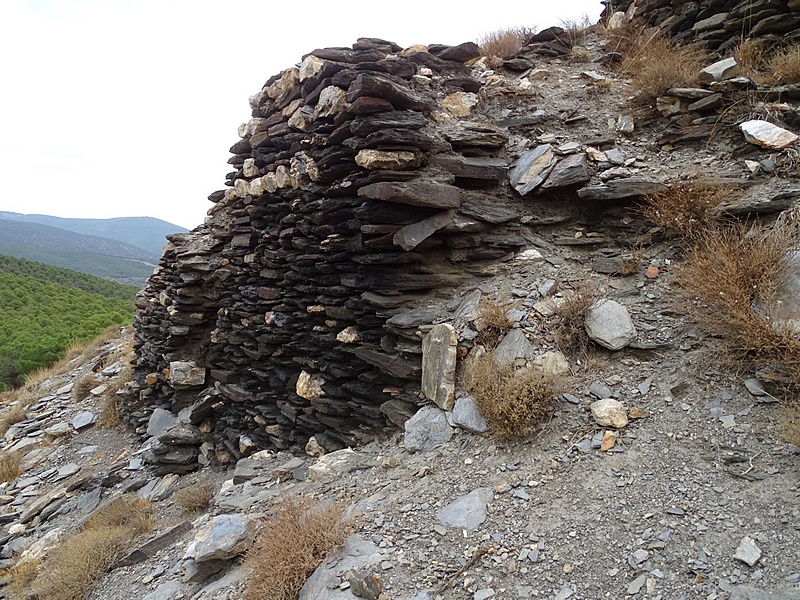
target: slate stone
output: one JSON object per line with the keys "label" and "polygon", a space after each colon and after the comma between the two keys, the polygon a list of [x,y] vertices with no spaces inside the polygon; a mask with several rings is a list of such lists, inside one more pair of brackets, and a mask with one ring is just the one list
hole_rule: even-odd
{"label": "slate stone", "polygon": [[450,418],[452,424],[468,431],[476,433],[484,433],[488,430],[488,426],[475,400],[472,396],[468,396],[456,399],[451,413]]}
{"label": "slate stone", "polygon": [[349,448],[345,448],[325,455],[321,457],[314,463],[308,466],[308,470],[307,477],[312,481],[317,481],[327,476],[337,476],[348,472],[356,468],[360,461],[360,457],[356,452]]}
{"label": "slate stone", "polygon": [[785,129],[772,124],[764,120],[752,120],[741,123],[739,126],[742,131],[747,142],[767,149],[780,150],[788,146],[798,140],[799,136]]}
{"label": "slate stone", "polygon": [[243,515],[236,514],[232,515],[220,515],[212,518],[195,536],[194,560],[199,563],[215,560],[227,560],[243,554],[252,542],[252,527],[248,527],[250,521]]}
{"label": "slate stone", "polygon": [[784,589],[773,592],[769,592],[750,586],[734,586],[731,593],[730,600],[800,600],[800,590],[794,589]]}
{"label": "slate stone", "polygon": [[491,488],[483,487],[474,490],[468,494],[457,499],[445,506],[437,512],[437,518],[443,525],[470,531],[476,529],[486,520],[488,503],[494,499],[494,493]]}
{"label": "slate stone", "polygon": [[578,190],[578,196],[587,200],[611,200],[635,197],[664,192],[668,190],[668,186],[662,182],[639,178],[629,178],[627,179],[616,179],[600,185],[593,185],[587,186]]}
{"label": "slate stone", "polygon": [[543,183],[555,166],[556,158],[551,144],[543,144],[522,154],[516,162],[509,173],[509,182],[520,195],[525,195],[531,192]]}
{"label": "slate stone", "polygon": [[413,224],[404,227],[395,233],[392,239],[393,243],[406,251],[412,250],[435,233],[452,223],[455,215],[454,211],[444,211],[433,216]]}
{"label": "slate stone", "polygon": [[423,181],[415,181],[411,182],[386,182],[370,184],[359,189],[357,195],[371,199],[417,206],[443,209],[456,208],[460,206],[460,191],[457,187],[439,183]]}
{"label": "slate stone", "polygon": [[76,431],[80,431],[87,428],[92,425],[96,422],[96,416],[92,412],[88,411],[84,411],[79,413],[73,418],[71,422],[72,426]]}
{"label": "slate stone", "polygon": [[614,300],[602,299],[591,306],[588,310],[585,317],[585,327],[588,337],[607,349],[614,350],[620,350],[632,342],[638,335],[626,308]]}
{"label": "slate stone", "polygon": [[405,432],[405,447],[410,452],[425,451],[434,449],[448,442],[453,435],[453,431],[448,422],[445,412],[435,406],[425,406],[418,410],[414,416],[407,420],[404,426]]}
{"label": "slate stone", "polygon": [[590,176],[587,158],[585,153],[570,155],[557,163],[550,174],[542,185],[539,191],[543,192],[559,188],[584,184],[590,180]]}
{"label": "slate stone", "polygon": [[439,58],[445,60],[463,63],[478,57],[481,56],[480,48],[475,42],[467,42],[455,46],[451,46],[439,52],[430,52]]}
{"label": "slate stone", "polygon": [[700,81],[703,83],[709,83],[713,81],[719,81],[735,77],[739,74],[739,67],[734,57],[730,57],[716,62],[701,70],[700,75]]}
{"label": "slate stone", "polygon": [[421,389],[426,398],[433,401],[439,408],[450,411],[455,401],[455,381],[457,357],[458,334],[453,326],[449,324],[443,323],[433,327],[423,339],[422,344],[422,374]]}
{"label": "slate stone", "polygon": [[157,436],[164,432],[178,422],[178,418],[169,411],[159,408],[155,408],[152,413],[148,422],[146,434],[151,437]]}
{"label": "slate stone", "polygon": [[316,600],[322,598],[329,600],[357,600],[349,589],[342,589],[338,586],[331,588],[329,583],[334,580],[338,581],[339,574],[368,568],[379,564],[383,559],[380,549],[373,543],[364,539],[357,535],[351,535],[342,548],[330,554],[307,580],[300,591],[299,600]]}
{"label": "slate stone", "polygon": [[528,340],[524,332],[520,329],[511,329],[504,337],[493,352],[494,361],[499,365],[504,365],[513,364],[514,361],[519,358],[529,359],[535,357],[535,348]]}
{"label": "slate stone", "polygon": [[143,597],[142,600],[180,600],[186,597],[186,593],[179,582],[174,580],[170,580],[159,584],[157,588]]}
{"label": "slate stone", "polygon": [[[198,386],[202,386],[205,382],[206,373],[204,368],[198,367],[193,361],[171,361],[169,367],[171,384],[176,388],[185,388]],[[249,246],[250,242],[249,237],[245,245]]]}

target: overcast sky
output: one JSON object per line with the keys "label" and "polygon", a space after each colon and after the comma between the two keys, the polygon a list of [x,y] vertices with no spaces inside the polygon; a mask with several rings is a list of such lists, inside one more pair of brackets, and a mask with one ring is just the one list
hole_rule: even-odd
{"label": "overcast sky", "polygon": [[399,0],[395,2],[316,0],[0,0],[0,210],[71,217],[153,216],[191,229],[202,222],[209,205],[207,194],[224,187],[229,147],[237,140],[237,126],[249,118],[248,97],[260,89],[267,78],[299,61],[302,55],[318,47],[351,45],[358,37],[382,37],[404,46],[433,43],[458,44],[497,29],[521,26],[542,28],[586,15],[596,22],[603,7],[598,0],[532,0],[480,2]]}

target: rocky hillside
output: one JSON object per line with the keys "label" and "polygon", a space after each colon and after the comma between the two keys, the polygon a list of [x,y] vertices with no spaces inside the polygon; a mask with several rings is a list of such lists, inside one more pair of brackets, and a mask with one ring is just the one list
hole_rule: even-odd
{"label": "rocky hillside", "polygon": [[[210,221],[191,233],[172,236],[158,269],[139,296],[135,338],[111,342],[97,356],[36,384],[3,411],[17,416],[3,438],[3,452],[19,455],[21,469],[1,485],[2,557],[23,590],[54,598],[74,576],[64,548],[86,539],[111,501],[126,495],[154,517],[114,551],[85,598],[214,599],[247,597],[249,567],[238,562],[248,548],[268,546],[269,521],[294,497],[306,496],[320,507],[337,500],[347,506],[351,536],[306,582],[299,598],[410,600],[470,598],[679,598],[788,600],[800,598],[798,438],[790,423],[796,335],[783,337],[784,364],[765,351],[759,363],[720,361],[727,315],[741,315],[761,341],[794,329],[798,315],[797,237],[777,248],[781,280],[756,279],[775,294],[750,293],[734,313],[703,312],[742,287],[720,267],[747,265],[765,232],[791,232],[798,213],[797,135],[798,81],[777,85],[741,75],[737,62],[704,55],[692,85],[671,88],[644,103],[635,72],[620,70],[625,36],[638,32],[621,13],[613,17],[624,32],[544,30],[509,57],[483,56],[475,44],[402,48],[383,40],[362,38],[351,48],[317,49],[274,78],[250,99],[253,115],[233,147],[228,190],[211,194]],[[717,230],[736,241],[727,264],[699,251]],[[534,427],[509,399],[542,400]],[[131,358],[134,378],[118,395],[105,393],[121,387]],[[482,356],[489,358],[489,377],[475,382]],[[670,2],[642,3],[645,19]],[[116,406],[128,429],[108,428]],[[280,578],[258,578],[278,598]],[[525,436],[502,436],[508,423],[518,423]],[[495,400],[481,407],[477,388]],[[696,3],[722,12],[724,2]]]}

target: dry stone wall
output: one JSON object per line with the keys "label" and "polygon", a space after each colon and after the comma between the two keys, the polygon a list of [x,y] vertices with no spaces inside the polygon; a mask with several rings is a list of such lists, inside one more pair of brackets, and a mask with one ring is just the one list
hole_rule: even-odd
{"label": "dry stone wall", "polygon": [[800,0],[620,0],[606,3],[603,19],[609,19],[614,12],[624,12],[642,19],[653,26],[657,26],[679,42],[696,41],[723,54],[731,51],[743,38],[774,37],[776,42],[789,43],[800,41]]}
{"label": "dry stone wall", "polygon": [[[417,328],[442,316],[418,306],[429,291],[469,282],[528,243],[521,232],[521,198],[509,194],[506,183],[508,130],[484,121],[461,119],[481,86],[463,63],[479,55],[476,44],[405,51],[383,40],[362,39],[351,48],[329,48],[312,51],[300,64],[270,79],[250,101],[253,118],[239,129],[241,139],[231,147],[229,188],[209,196],[214,205],[205,224],[191,233],[171,236],[161,263],[137,301],[138,402],[128,404],[128,421],[143,430],[154,406],[168,409],[215,435],[219,460],[235,459],[252,447],[285,447],[313,436],[328,450],[366,440],[371,430],[406,421],[419,403],[421,343]],[[179,451],[181,460],[197,451]]]}

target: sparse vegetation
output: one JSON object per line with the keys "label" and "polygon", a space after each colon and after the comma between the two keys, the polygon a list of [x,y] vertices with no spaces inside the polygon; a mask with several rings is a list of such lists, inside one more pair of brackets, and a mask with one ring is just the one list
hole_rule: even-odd
{"label": "sparse vegetation", "polygon": [[263,531],[253,548],[246,557],[245,566],[250,572],[244,600],[296,600],[303,585],[308,577],[324,559],[330,550],[342,544],[346,538],[349,526],[343,515],[343,508],[339,504],[319,505],[306,498],[301,499],[281,495],[277,515],[265,523]]}
{"label": "sparse vegetation", "polygon": [[672,87],[686,87],[696,85],[700,70],[707,64],[707,54],[700,46],[675,43],[658,31],[645,28],[640,24],[632,23],[624,27],[608,32],[609,40],[608,48],[617,51],[623,55],[623,59],[619,67],[621,71],[629,75],[638,93],[634,99],[634,103],[643,107],[653,107],[657,97],[662,96]]}
{"label": "sparse vegetation", "polygon": [[781,224],[770,229],[760,225],[737,224],[712,228],[696,236],[696,243],[689,253],[680,273],[681,293],[689,312],[708,332],[721,337],[725,345],[725,352],[738,364],[774,367],[781,375],[783,384],[795,390],[800,384],[800,340],[792,327],[775,320],[778,307],[775,300],[775,295],[787,267],[787,252],[796,247],[798,238],[797,226],[793,224]]}
{"label": "sparse vegetation", "polygon": [[571,48],[585,44],[586,42],[587,33],[592,29],[593,24],[588,15],[585,13],[579,17],[571,19],[563,19],[559,21],[560,27],[566,30],[567,40],[562,40]]}
{"label": "sparse vegetation", "polygon": [[521,27],[519,28],[507,29],[494,31],[484,35],[478,41],[482,55],[491,59],[495,59],[499,62],[512,58],[517,55],[534,33],[533,29]]}
{"label": "sparse vegetation", "polygon": [[147,501],[123,495],[100,509],[86,523],[81,530],[66,540],[63,544],[52,551],[32,586],[38,597],[50,600],[72,600],[85,597],[101,577],[122,555],[136,538],[153,527],[152,508]]}
{"label": "sparse vegetation", "polygon": [[585,327],[585,316],[587,311],[601,296],[600,291],[590,284],[583,284],[565,294],[562,302],[557,307],[556,314],[558,319],[552,330],[557,345],[564,352],[568,352],[581,357],[587,353],[590,342]]}
{"label": "sparse vegetation", "polygon": [[748,38],[741,41],[733,50],[733,55],[736,60],[741,75],[749,78],[754,81],[759,81],[763,75],[767,56],[770,48],[769,42],[763,38]]}
{"label": "sparse vegetation", "polygon": [[490,349],[496,347],[503,337],[512,328],[513,322],[507,317],[507,311],[512,307],[506,306],[502,306],[495,301],[487,298],[483,298],[478,305],[478,315],[475,323],[479,333],[477,340],[479,343]]}
{"label": "sparse vegetation", "polygon": [[767,72],[768,82],[774,85],[783,85],[796,83],[800,82],[800,45],[792,45],[777,51],[770,55],[766,62],[765,67]]}
{"label": "sparse vegetation", "polygon": [[730,185],[705,182],[693,182],[685,184],[677,184],[666,191],[645,197],[640,209],[643,216],[670,233],[686,236],[690,236],[703,231],[718,221],[718,208],[724,201],[733,199],[743,192],[740,188]]}
{"label": "sparse vegetation", "polygon": [[493,434],[502,439],[527,436],[547,413],[552,405],[557,390],[553,380],[540,370],[534,368],[515,371],[512,365],[498,365],[490,353],[485,353],[467,360],[462,371],[462,384],[467,391],[472,394]]}
{"label": "sparse vegetation", "polygon": [[20,466],[20,457],[18,453],[0,450],[0,483],[11,481],[20,476],[23,472]]}
{"label": "sparse vegetation", "polygon": [[72,398],[77,402],[84,400],[92,389],[99,385],[98,381],[94,373],[90,372],[84,374],[74,382],[72,389]]}
{"label": "sparse vegetation", "polygon": [[4,435],[13,425],[26,419],[26,411],[24,405],[19,400],[17,403],[8,410],[0,415],[0,436]]}
{"label": "sparse vegetation", "polygon": [[214,496],[214,489],[212,484],[207,477],[202,477],[178,490],[174,496],[176,504],[181,507],[184,513],[191,515],[200,513],[207,509]]}
{"label": "sparse vegetation", "polygon": [[9,568],[0,571],[0,577],[4,584],[3,591],[6,596],[13,600],[21,600],[26,598],[26,594],[30,589],[32,583],[38,575],[41,564],[40,560],[36,559],[22,559]]}
{"label": "sparse vegetation", "polygon": [[785,407],[782,421],[783,423],[785,435],[784,436],[787,441],[796,446],[800,447],[800,403],[794,402]]}

